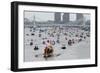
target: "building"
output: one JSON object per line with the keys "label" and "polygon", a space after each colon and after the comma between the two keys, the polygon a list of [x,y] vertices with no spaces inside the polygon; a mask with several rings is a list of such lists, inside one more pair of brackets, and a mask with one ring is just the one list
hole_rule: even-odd
{"label": "building", "polygon": [[69,13],[64,13],[62,19],[62,23],[68,23],[69,21]]}
{"label": "building", "polygon": [[83,19],[83,14],[81,13],[77,13],[77,20],[82,19]]}
{"label": "building", "polygon": [[77,13],[77,21],[79,22],[78,25],[84,25],[84,17],[82,13]]}
{"label": "building", "polygon": [[59,12],[55,12],[54,17],[54,22],[57,23],[61,23],[61,13]]}

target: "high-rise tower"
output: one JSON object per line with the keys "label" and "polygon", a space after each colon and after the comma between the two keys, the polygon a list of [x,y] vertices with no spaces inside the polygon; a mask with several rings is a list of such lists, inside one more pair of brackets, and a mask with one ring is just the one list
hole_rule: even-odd
{"label": "high-rise tower", "polygon": [[65,23],[69,22],[69,13],[65,13],[63,14],[63,18],[62,22]]}
{"label": "high-rise tower", "polygon": [[59,12],[55,12],[54,17],[55,21],[54,19],[55,23],[61,23],[61,13]]}

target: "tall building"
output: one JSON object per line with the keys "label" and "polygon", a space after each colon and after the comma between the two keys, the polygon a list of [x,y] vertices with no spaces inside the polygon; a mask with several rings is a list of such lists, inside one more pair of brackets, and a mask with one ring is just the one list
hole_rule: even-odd
{"label": "tall building", "polygon": [[69,22],[69,13],[64,13],[63,16],[62,22],[65,23]]}
{"label": "tall building", "polygon": [[79,19],[83,19],[83,14],[81,13],[77,13],[77,21]]}
{"label": "tall building", "polygon": [[77,21],[79,22],[78,25],[84,25],[84,17],[82,13],[77,13]]}
{"label": "tall building", "polygon": [[54,17],[55,21],[54,19],[55,23],[61,23],[61,13],[59,12],[55,12]]}
{"label": "tall building", "polygon": [[69,20],[69,21],[73,22],[77,20],[77,16],[76,13],[70,13]]}

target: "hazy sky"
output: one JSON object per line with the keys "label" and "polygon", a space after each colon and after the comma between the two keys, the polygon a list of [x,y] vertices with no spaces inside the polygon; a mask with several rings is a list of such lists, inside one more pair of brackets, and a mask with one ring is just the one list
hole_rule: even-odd
{"label": "hazy sky", "polygon": [[[46,21],[50,20],[54,21],[54,12],[37,12],[29,11],[25,11],[24,13],[24,17],[29,19],[30,21],[34,20],[34,16],[35,16],[35,20],[38,21]],[[70,16],[70,20],[74,21],[75,19],[76,21],[76,15],[75,14],[71,14]],[[90,15],[88,14],[84,14],[85,20],[86,20],[90,19]],[[61,15],[63,15],[62,13]],[[61,17],[61,19],[62,19],[62,18]]]}
{"label": "hazy sky", "polygon": [[42,12],[25,12],[25,18],[28,18],[30,20],[34,20],[34,16],[35,16],[35,20],[38,21],[43,21],[54,20],[54,13]]}

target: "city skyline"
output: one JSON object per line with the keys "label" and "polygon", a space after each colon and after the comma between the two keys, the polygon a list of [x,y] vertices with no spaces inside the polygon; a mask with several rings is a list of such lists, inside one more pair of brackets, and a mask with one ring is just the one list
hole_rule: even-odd
{"label": "city skyline", "polygon": [[[34,16],[35,17],[35,21],[44,22],[50,21],[54,21],[55,20],[54,13],[56,12],[35,12],[29,11],[25,11],[24,14],[24,18],[28,19],[30,22],[34,20]],[[70,21],[75,21],[76,19],[76,14],[78,13],[70,13],[70,18],[69,16],[70,20],[69,18]],[[90,20],[90,14],[88,14],[82,13],[85,20],[85,21]],[[61,13],[61,21],[63,21],[63,17],[64,13],[62,11]]]}

